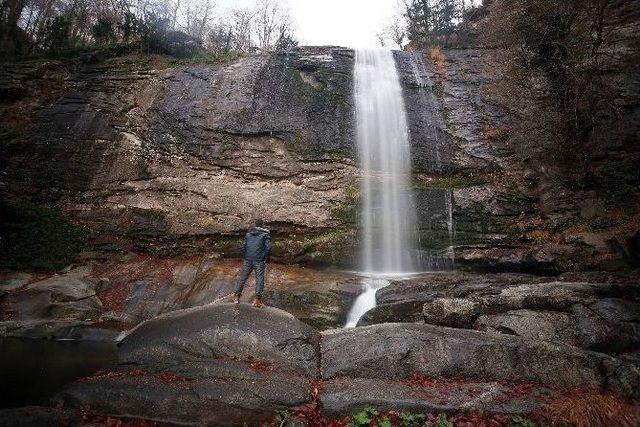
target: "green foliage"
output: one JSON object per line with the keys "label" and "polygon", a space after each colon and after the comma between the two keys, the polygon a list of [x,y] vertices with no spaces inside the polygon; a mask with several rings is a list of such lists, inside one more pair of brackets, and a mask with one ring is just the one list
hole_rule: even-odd
{"label": "green foliage", "polygon": [[370,426],[370,425],[379,413],[375,408],[368,406],[363,408],[357,412],[352,416],[352,425],[355,427],[361,427]]}
{"label": "green foliage", "polygon": [[0,200],[0,268],[31,271],[36,270],[55,270],[65,267],[75,260],[84,245],[84,240],[82,231],[68,222],[59,211],[39,206],[29,203],[10,203]]}
{"label": "green foliage", "polygon": [[419,188],[434,188],[451,189],[464,188],[483,184],[487,182],[483,177],[476,174],[467,174],[457,173],[459,174],[446,175],[431,177],[424,179],[420,179],[415,182],[414,187]]}
{"label": "green foliage", "polygon": [[71,21],[67,16],[55,16],[48,24],[45,33],[44,42],[47,50],[52,54],[59,54],[70,47],[71,45],[70,33]]}
{"label": "green foliage", "polygon": [[424,422],[426,418],[425,414],[421,413],[416,413],[409,411],[403,411],[400,415],[401,421],[402,419],[403,426],[408,427],[414,427],[421,426]]}
{"label": "green foliage", "polygon": [[285,422],[291,419],[293,415],[291,411],[287,409],[281,409],[283,410],[278,410],[276,413],[277,419],[282,422]]}
{"label": "green foliage", "polygon": [[535,427],[536,425],[534,422],[526,418],[519,414],[511,414],[510,419],[514,426],[519,427]]}
{"label": "green foliage", "polygon": [[114,26],[111,20],[104,18],[99,18],[92,28],[92,32],[94,37],[98,43],[107,43],[113,40],[116,35]]}
{"label": "green foliage", "polygon": [[454,427],[454,423],[447,418],[446,414],[441,414],[438,419],[438,420],[435,425],[437,427]]}
{"label": "green foliage", "polygon": [[382,417],[377,421],[378,427],[392,427],[392,423],[389,417],[384,416],[386,417]]}

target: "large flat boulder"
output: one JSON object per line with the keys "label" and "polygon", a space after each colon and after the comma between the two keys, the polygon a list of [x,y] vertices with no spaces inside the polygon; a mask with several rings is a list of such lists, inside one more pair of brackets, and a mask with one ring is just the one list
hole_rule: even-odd
{"label": "large flat boulder", "polygon": [[258,309],[246,304],[213,304],[205,306],[171,312],[142,323],[125,337],[120,343],[119,359],[122,364],[169,365],[185,361],[206,360],[222,357],[245,359],[249,357],[314,376],[318,373],[320,335],[316,330],[296,319],[293,315],[278,309],[267,307]]}
{"label": "large flat boulder", "polygon": [[157,371],[152,367],[142,370],[122,370],[77,381],[63,390],[53,399],[53,403],[69,408],[85,408],[98,413],[117,416],[138,418],[176,424],[228,426],[235,425],[259,425],[273,418],[276,411],[283,408],[297,406],[308,402],[311,389],[310,380],[302,376],[253,366],[247,362],[228,360],[209,360],[183,363],[168,370]]}
{"label": "large flat boulder", "polygon": [[354,329],[325,331],[321,342],[322,374],[324,378],[330,379],[344,376],[366,378],[399,379],[419,375],[440,378],[455,377],[534,382],[558,386],[577,387],[605,390],[628,396],[638,396],[640,388],[640,370],[634,365],[601,353],[586,351],[558,343],[532,341],[504,334],[496,334],[418,324],[395,324],[376,325]]}

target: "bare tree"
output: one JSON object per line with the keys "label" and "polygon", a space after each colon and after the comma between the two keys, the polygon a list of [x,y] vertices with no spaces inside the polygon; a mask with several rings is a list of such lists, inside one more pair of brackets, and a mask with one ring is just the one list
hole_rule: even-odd
{"label": "bare tree", "polygon": [[212,0],[198,0],[189,2],[185,5],[185,9],[183,13],[184,27],[186,33],[198,39],[203,40],[210,24],[213,18],[213,12],[215,8],[215,2]]}
{"label": "bare tree", "polygon": [[387,26],[383,30],[383,34],[386,39],[390,40],[400,49],[402,49],[405,41],[407,32],[406,27],[401,16],[395,15],[391,20]]}
{"label": "bare tree", "polygon": [[253,25],[254,13],[248,9],[236,9],[232,11],[230,16],[232,33],[232,41],[233,49],[242,52],[248,52],[251,50],[252,46],[251,34]]}
{"label": "bare tree", "polygon": [[291,32],[291,20],[288,11],[280,4],[279,0],[257,0],[254,18],[254,29],[258,45],[262,50],[273,50],[285,34],[290,36]]}

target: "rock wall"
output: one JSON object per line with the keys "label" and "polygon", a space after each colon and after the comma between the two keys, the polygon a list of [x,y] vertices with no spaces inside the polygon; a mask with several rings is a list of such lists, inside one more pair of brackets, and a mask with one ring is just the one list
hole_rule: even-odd
{"label": "rock wall", "polygon": [[278,244],[275,255],[289,260],[323,258],[322,244],[336,237],[336,229],[345,228],[344,236],[354,229],[348,216],[357,173],[352,157],[351,52],[340,48],[303,49],[287,54],[249,56],[223,65],[198,65],[159,69],[124,63],[88,67],[67,79],[59,99],[41,109],[30,132],[2,146],[5,192],[60,207],[95,234],[124,236],[148,248],[163,250],[175,248],[216,246],[223,255],[236,255],[240,236],[253,219],[263,218],[273,230]]}
{"label": "rock wall", "polygon": [[[2,191],[6,195],[57,206],[103,241],[123,238],[147,250],[166,252],[193,250],[215,251],[224,256],[236,256],[242,232],[256,217],[267,221],[277,243],[275,257],[281,261],[353,265],[357,244],[358,173],[355,148],[352,82],[353,50],[331,47],[305,47],[286,52],[244,57],[230,63],[156,67],[123,60],[85,67],[62,82],[59,98],[39,109],[28,132],[1,144]],[[515,125],[519,112],[513,112],[499,91],[501,78],[495,50],[447,50],[433,53],[396,52],[396,60],[402,81],[409,124],[422,250],[431,267],[449,267],[454,258],[458,266],[507,270],[558,271],[585,268],[625,268],[638,262],[638,223],[628,219],[616,222],[600,208],[608,202],[590,191],[573,191],[552,175],[539,173],[550,165],[526,165],[514,144],[524,132]]]}

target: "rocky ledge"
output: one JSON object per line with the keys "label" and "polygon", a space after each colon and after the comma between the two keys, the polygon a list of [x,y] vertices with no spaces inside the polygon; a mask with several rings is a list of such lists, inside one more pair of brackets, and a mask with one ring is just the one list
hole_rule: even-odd
{"label": "rocky ledge", "polygon": [[541,414],[561,396],[578,392],[582,395],[605,393],[616,399],[639,399],[640,369],[632,363],[601,353],[586,351],[564,344],[534,341],[526,338],[428,325],[395,323],[344,330],[317,331],[285,312],[275,308],[256,309],[246,304],[217,303],[168,313],[144,322],[126,335],[119,343],[119,363],[115,370],[80,379],[59,392],[52,401],[59,413],[72,418],[77,410],[102,416],[133,418],[176,424],[253,425],[269,422],[278,410],[288,409],[300,414],[313,410],[317,417],[343,417],[366,405],[373,405],[383,411],[393,410]]}
{"label": "rocky ledge", "polygon": [[407,322],[419,322],[439,326],[488,332],[499,339],[516,337],[564,344],[587,350],[603,352],[614,356],[637,361],[640,347],[640,282],[636,274],[572,273],[550,277],[545,277],[517,274],[481,274],[449,272],[438,274],[431,274],[409,280],[395,282],[377,293],[378,306],[361,318],[361,325],[396,321]]}
{"label": "rocky ledge", "polygon": [[[111,340],[120,332],[131,328],[145,320],[174,310],[205,305],[214,302],[229,301],[240,266],[239,260],[220,259],[210,256],[187,256],[168,258],[158,258],[132,253],[99,255],[95,254],[84,254],[94,259],[81,266],[71,267],[54,274],[0,273],[0,335],[17,337],[96,340]],[[342,326],[353,301],[361,289],[356,277],[348,273],[328,270],[320,271],[301,267],[270,263],[267,270],[267,288],[264,295],[267,304],[286,310],[308,324],[320,330]],[[253,283],[250,279],[243,297],[243,301],[249,301],[253,293]]]}

